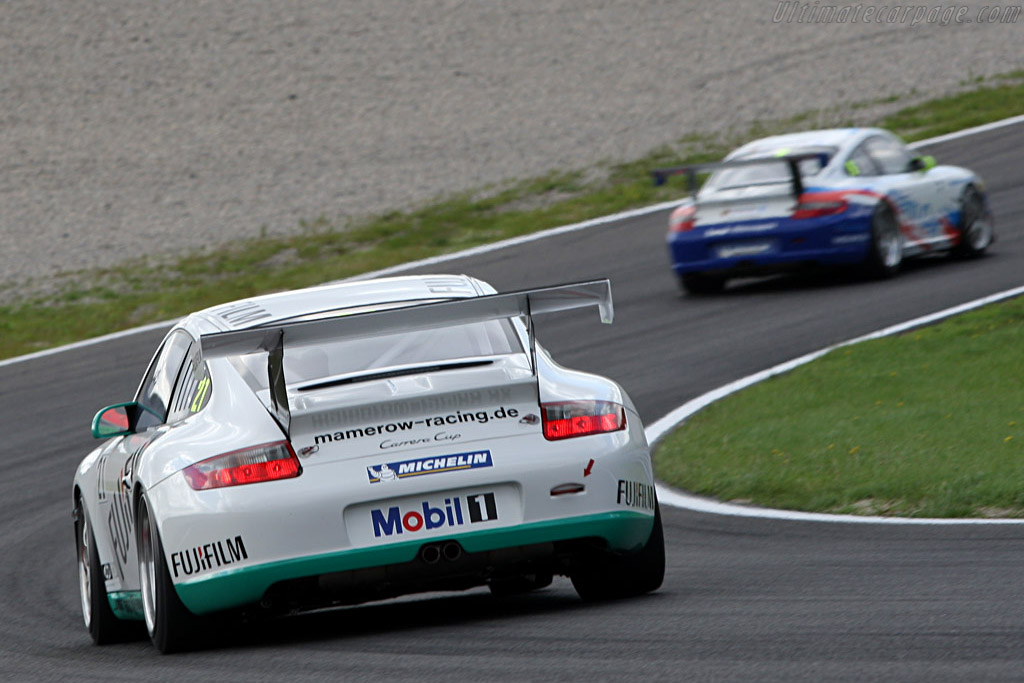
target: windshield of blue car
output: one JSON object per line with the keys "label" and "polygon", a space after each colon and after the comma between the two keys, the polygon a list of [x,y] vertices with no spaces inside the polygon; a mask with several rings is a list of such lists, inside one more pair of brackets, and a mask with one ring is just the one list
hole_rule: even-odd
{"label": "windshield of blue car", "polygon": [[[822,155],[812,158],[803,159],[797,163],[802,178],[812,177],[820,172],[835,153],[836,149],[832,147],[805,147],[770,152],[766,150],[754,150],[728,161],[744,161],[756,159],[764,159],[764,163],[722,169],[712,174],[704,185],[705,189],[721,190],[745,187],[791,183],[792,179],[788,164],[783,157],[810,154]],[[824,165],[821,158],[825,159]]]}
{"label": "windshield of blue car", "polygon": [[[492,320],[411,332],[403,332],[358,339],[342,339],[313,346],[289,347],[286,342],[284,350],[284,373],[288,386],[343,376],[362,375],[372,378],[384,369],[417,367],[442,367],[449,362],[524,352],[510,320]],[[230,359],[254,390],[267,389],[266,353],[255,353]]]}

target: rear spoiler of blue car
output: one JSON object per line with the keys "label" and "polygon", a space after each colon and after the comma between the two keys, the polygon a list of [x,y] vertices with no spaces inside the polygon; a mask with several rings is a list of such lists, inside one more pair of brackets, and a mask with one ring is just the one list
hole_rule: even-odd
{"label": "rear spoiler of blue car", "polygon": [[611,324],[614,314],[609,279],[591,281],[468,298],[347,315],[335,315],[318,319],[257,326],[240,330],[206,334],[200,337],[201,352],[204,359],[227,357],[267,351],[272,414],[287,435],[290,428],[290,410],[288,405],[283,363],[283,346],[308,346],[335,340],[372,337],[392,333],[416,331],[498,319],[521,317],[525,320],[529,337],[529,350],[532,369],[536,373],[536,349],[532,316],[597,305],[602,323]]}
{"label": "rear spoiler of blue car", "polygon": [[725,161],[657,169],[650,171],[656,186],[660,186],[666,183],[668,178],[675,175],[687,175],[687,191],[695,196],[699,186],[697,179],[698,174],[709,173],[724,169],[760,165],[786,163],[791,175],[791,191],[794,197],[798,198],[803,194],[804,186],[799,167],[799,162],[810,159],[818,159],[821,164],[822,168],[828,163],[828,154],[820,152],[808,152],[808,153],[729,161]]}

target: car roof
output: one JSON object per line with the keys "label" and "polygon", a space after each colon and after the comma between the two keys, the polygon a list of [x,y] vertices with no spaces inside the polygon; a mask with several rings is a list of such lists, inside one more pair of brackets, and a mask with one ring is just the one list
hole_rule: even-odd
{"label": "car roof", "polygon": [[429,301],[480,296],[496,291],[488,284],[466,275],[416,275],[334,283],[315,287],[259,296],[218,305],[192,314],[179,324],[198,333],[220,330],[236,330],[276,323],[328,311],[402,302]]}
{"label": "car roof", "polygon": [[731,159],[752,154],[763,154],[767,156],[782,152],[788,148],[833,147],[842,152],[853,147],[866,137],[873,135],[882,135],[888,137],[894,137],[891,133],[877,128],[837,128],[797,132],[767,137],[746,143],[729,154],[725,159]]}

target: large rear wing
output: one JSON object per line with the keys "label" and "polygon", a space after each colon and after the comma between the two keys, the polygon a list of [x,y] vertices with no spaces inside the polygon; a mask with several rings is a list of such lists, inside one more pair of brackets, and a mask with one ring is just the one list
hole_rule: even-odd
{"label": "large rear wing", "polygon": [[818,159],[823,169],[828,162],[828,154],[820,152],[809,152],[807,153],[730,161],[725,161],[674,167],[652,170],[651,174],[657,187],[663,185],[669,177],[676,175],[687,175],[687,191],[695,197],[698,189],[697,176],[704,173],[708,173],[724,169],[783,163],[787,165],[791,179],[791,193],[795,198],[799,198],[805,189],[799,166],[801,161],[812,159]]}
{"label": "large rear wing", "polygon": [[272,413],[287,435],[291,426],[283,364],[283,346],[308,346],[335,340],[372,337],[391,333],[416,331],[520,316],[525,320],[528,332],[531,367],[536,372],[536,349],[532,319],[534,315],[597,306],[603,323],[611,324],[614,313],[609,279],[591,281],[490,295],[348,315],[336,315],[319,319],[265,325],[239,330],[207,334],[200,337],[201,356],[208,359],[262,352],[268,352],[268,370]]}

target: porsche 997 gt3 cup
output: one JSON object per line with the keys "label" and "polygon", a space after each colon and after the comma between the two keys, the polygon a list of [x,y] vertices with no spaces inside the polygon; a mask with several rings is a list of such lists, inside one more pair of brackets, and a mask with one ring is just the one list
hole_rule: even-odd
{"label": "porsche 997 gt3 cup", "polygon": [[855,128],[794,133],[755,140],[730,153],[722,162],[652,171],[658,184],[675,174],[687,174],[690,190],[696,189],[699,173],[712,173],[703,186],[671,213],[667,239],[672,266],[684,290],[696,294],[720,291],[729,278],[771,273],[808,265],[859,265],[875,276],[894,276],[905,258],[947,252],[963,256],[980,256],[994,240],[993,222],[982,180],[968,169],[936,164],[933,157],[915,155],[897,137],[881,129]]}
{"label": "porsche 997 gt3 cup", "polygon": [[555,574],[568,575],[580,596],[589,600],[642,594],[660,587],[664,570],[663,538],[650,458],[641,420],[625,391],[612,380],[560,367],[535,340],[532,316],[595,305],[606,324],[613,319],[608,280],[498,294],[487,284],[466,276],[417,276],[353,282],[254,298],[197,312],[177,323],[162,341],[133,400],[100,410],[93,423],[93,435],[106,441],[83,460],[74,478],[73,499],[82,610],[90,634],[97,644],[125,639],[140,620],[161,652],[187,649],[208,615],[253,616],[356,603],[414,592],[487,586],[497,594],[544,588]]}

